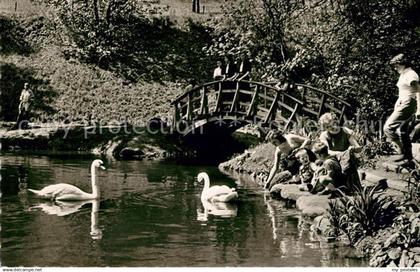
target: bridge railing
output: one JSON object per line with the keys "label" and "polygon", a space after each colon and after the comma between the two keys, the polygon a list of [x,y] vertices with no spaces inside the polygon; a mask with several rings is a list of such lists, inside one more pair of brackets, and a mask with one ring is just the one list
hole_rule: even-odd
{"label": "bridge railing", "polygon": [[[297,98],[281,91],[274,87],[257,82],[241,80],[243,81],[218,81],[210,82],[194,88],[183,94],[171,103],[174,107],[174,123],[181,121],[191,122],[198,119],[202,119],[212,115],[218,115],[222,116],[233,115],[237,118],[244,120],[265,124],[271,121],[276,120],[285,123],[286,128],[291,119],[303,103]],[[276,114],[279,109],[283,115]]]}
{"label": "bridge railing", "polygon": [[305,105],[302,109],[302,115],[308,115],[318,120],[321,115],[326,112],[334,112],[338,117],[341,124],[346,117],[346,113],[348,114],[352,108],[351,104],[340,98],[332,94],[318,88],[303,84],[294,84],[295,86],[294,90],[299,97],[301,98]]}
{"label": "bridge railing", "polygon": [[174,110],[173,124],[177,125],[180,121],[188,124],[192,124],[199,120],[205,120],[212,116],[219,116],[222,118],[230,118],[234,117],[238,120],[261,124],[261,125],[272,124],[277,124],[283,130],[287,130],[294,119],[304,116],[317,120],[324,112],[331,111],[335,112],[339,117],[341,122],[345,117],[345,113],[352,105],[337,97],[322,90],[303,84],[295,84],[293,90],[283,91],[268,83],[263,83],[252,81],[234,81],[214,81],[195,87],[176,98],[172,103]]}
{"label": "bridge railing", "polygon": [[[299,112],[298,116],[302,115],[311,118],[311,117],[317,120],[323,113],[328,112],[333,112],[338,115],[340,122],[344,121],[346,115],[350,114],[351,110],[353,107],[351,104],[335,95],[334,95],[323,90],[306,84],[294,83],[292,88],[289,88],[286,92],[291,95],[301,100],[304,105]],[[264,83],[271,86],[275,86],[278,82],[268,82]]]}

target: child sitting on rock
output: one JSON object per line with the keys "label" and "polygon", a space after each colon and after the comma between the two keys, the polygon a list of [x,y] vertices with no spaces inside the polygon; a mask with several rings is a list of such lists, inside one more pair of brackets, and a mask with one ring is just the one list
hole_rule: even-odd
{"label": "child sitting on rock", "polygon": [[342,169],[339,162],[335,156],[328,155],[328,147],[324,144],[319,142],[314,144],[313,151],[318,156],[318,160],[314,163],[319,167],[315,171],[311,182],[308,186],[309,192],[316,194],[330,194],[338,189],[342,190],[345,185],[345,181],[344,177],[342,173]]}

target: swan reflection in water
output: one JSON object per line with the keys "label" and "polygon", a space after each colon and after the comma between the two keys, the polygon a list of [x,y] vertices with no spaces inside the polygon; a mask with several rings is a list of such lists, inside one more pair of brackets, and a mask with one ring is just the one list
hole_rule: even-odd
{"label": "swan reflection in water", "polygon": [[91,214],[91,222],[90,235],[93,240],[98,240],[102,239],[102,230],[98,226],[98,213],[100,201],[98,200],[86,200],[84,201],[76,201],[72,202],[60,201],[41,203],[37,205],[30,208],[29,211],[36,210],[41,210],[47,214],[51,215],[64,216],[74,213],[80,210],[84,205],[89,203],[92,205]]}
{"label": "swan reflection in water", "polygon": [[200,211],[200,209],[197,209],[197,220],[200,221],[207,221],[208,219],[208,215],[211,215],[224,218],[229,218],[236,217],[237,215],[237,211],[238,209],[236,203],[215,202],[211,202],[207,200],[202,200],[201,202],[203,206],[204,210],[204,212]]}
{"label": "swan reflection in water", "polygon": [[267,206],[268,214],[271,220],[272,224],[272,228],[273,240],[277,240],[278,237],[277,234],[278,229],[277,224],[278,224],[276,216],[276,211],[275,209],[270,202],[271,200],[270,196],[269,198],[269,193],[265,192],[264,193],[264,201]]}

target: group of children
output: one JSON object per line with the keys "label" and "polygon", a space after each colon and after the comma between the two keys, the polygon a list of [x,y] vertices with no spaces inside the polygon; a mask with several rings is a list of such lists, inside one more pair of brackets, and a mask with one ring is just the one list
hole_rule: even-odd
{"label": "group of children", "polygon": [[310,161],[308,151],[305,149],[298,150],[295,155],[296,159],[299,161],[300,165],[298,174],[293,177],[294,181],[301,183],[298,188],[303,191],[308,191],[312,193],[328,194],[334,192],[336,189],[343,190],[345,185],[343,181],[344,179],[341,167],[337,157],[328,155],[328,150],[327,146],[321,143],[316,143],[313,148],[314,152],[317,156],[317,160],[313,162]]}
{"label": "group of children", "polygon": [[[276,146],[274,165],[271,170],[269,176],[265,182],[265,188],[271,190],[276,184],[283,183],[295,183],[299,184],[299,189],[303,191],[308,191],[315,194],[332,194],[336,195],[351,194],[361,186],[357,170],[357,163],[354,153],[360,152],[361,148],[354,137],[353,132],[348,128],[339,126],[337,121],[329,112],[320,118],[320,123],[322,132],[317,140],[313,141],[308,138],[293,134],[282,135],[282,133],[275,131],[270,132],[267,136],[267,140]],[[276,174],[280,168],[280,175]]]}

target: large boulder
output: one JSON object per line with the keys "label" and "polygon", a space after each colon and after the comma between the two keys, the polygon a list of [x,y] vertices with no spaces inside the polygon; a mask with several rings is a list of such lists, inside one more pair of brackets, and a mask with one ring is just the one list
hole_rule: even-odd
{"label": "large boulder", "polygon": [[302,214],[307,216],[314,217],[316,216],[325,214],[328,207],[328,201],[329,203],[328,195],[301,195],[296,201],[296,207],[303,212],[302,213]]}
{"label": "large boulder", "polygon": [[319,215],[314,218],[313,223],[311,227],[311,230],[317,233],[325,236],[329,236],[329,231],[331,227],[331,226],[330,222],[327,217],[323,215]]}
{"label": "large boulder", "polygon": [[302,191],[300,190],[298,185],[296,184],[284,184],[282,187],[281,191],[280,196],[284,199],[295,201],[302,196],[311,196],[312,194],[306,191]]}

